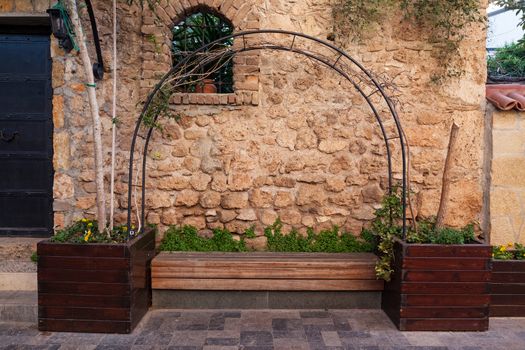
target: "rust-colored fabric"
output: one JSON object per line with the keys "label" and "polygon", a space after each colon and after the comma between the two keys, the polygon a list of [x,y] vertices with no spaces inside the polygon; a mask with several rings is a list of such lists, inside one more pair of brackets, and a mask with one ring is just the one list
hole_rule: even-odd
{"label": "rust-colored fabric", "polygon": [[498,108],[502,110],[510,110],[515,109],[521,111],[525,111],[525,85],[513,84],[507,84],[503,85],[486,85],[486,98],[493,104]]}

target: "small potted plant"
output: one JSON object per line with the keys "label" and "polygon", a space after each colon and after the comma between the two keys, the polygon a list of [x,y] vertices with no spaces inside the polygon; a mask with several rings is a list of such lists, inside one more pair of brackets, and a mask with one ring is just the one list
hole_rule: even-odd
{"label": "small potted plant", "polygon": [[56,331],[110,333],[130,333],[147,311],[151,303],[150,266],[155,251],[155,229],[147,228],[142,233],[134,234],[134,227],[119,226],[108,232],[99,232],[96,221],[83,219],[60,231],[50,239],[37,243],[38,264],[38,326],[40,331]]}
{"label": "small potted plant", "polygon": [[492,258],[492,274],[490,287],[491,295],[490,316],[497,317],[525,317],[525,249],[524,245],[517,243],[514,244],[510,243],[508,245],[494,246]]}
{"label": "small potted plant", "polygon": [[417,229],[410,229],[403,238],[401,227],[395,224],[402,214],[400,198],[395,194],[384,199],[382,208],[377,211],[377,217],[373,222],[371,230],[379,239],[378,247],[380,259],[376,267],[377,276],[386,280],[385,289],[382,296],[382,308],[399,329],[405,331],[482,331],[488,329],[489,288],[491,247],[478,241],[475,237],[473,224],[462,229],[436,228],[433,221],[420,222]]}

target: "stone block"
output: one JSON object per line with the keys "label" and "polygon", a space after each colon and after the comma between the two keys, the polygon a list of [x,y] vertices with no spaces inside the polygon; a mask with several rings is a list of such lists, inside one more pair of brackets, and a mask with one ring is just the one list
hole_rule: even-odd
{"label": "stone block", "polygon": [[4,13],[13,12],[15,8],[14,4],[14,0],[0,0],[0,13]]}
{"label": "stone block", "polygon": [[494,130],[492,136],[493,134],[493,153],[496,157],[502,154],[511,153],[515,153],[523,155],[525,158],[525,130]]}
{"label": "stone block", "polygon": [[19,12],[26,13],[30,13],[34,11],[34,8],[31,0],[15,0],[16,11]]}
{"label": "stone block", "polygon": [[176,194],[175,199],[175,205],[178,206],[182,206],[191,207],[195,205],[199,202],[199,197],[200,197],[199,193],[192,190],[184,190]]}
{"label": "stone block", "polygon": [[525,178],[524,174],[525,164],[525,157],[502,157],[493,159],[492,164],[492,186],[510,186],[525,187]]}
{"label": "stone block", "polygon": [[244,192],[236,192],[234,193],[229,193],[222,195],[221,202],[221,206],[226,209],[238,209],[247,207],[248,203],[248,193]]}

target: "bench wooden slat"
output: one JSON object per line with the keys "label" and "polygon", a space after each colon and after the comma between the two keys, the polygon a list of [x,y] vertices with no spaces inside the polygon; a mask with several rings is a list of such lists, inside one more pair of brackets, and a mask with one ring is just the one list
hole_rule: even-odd
{"label": "bench wooden slat", "polygon": [[267,290],[290,291],[354,291],[358,290],[363,291],[374,291],[383,289],[383,280],[290,280],[268,279],[193,279],[171,278],[153,278],[152,289],[202,290]]}
{"label": "bench wooden slat", "polygon": [[368,253],[290,253],[268,252],[231,253],[223,253],[219,252],[207,253],[203,252],[199,253],[195,252],[191,253],[181,252],[161,252],[156,258],[156,260],[170,260],[202,259],[207,260],[211,259],[218,260],[223,259],[230,260],[234,259],[255,260],[269,259],[270,260],[283,260],[288,261],[293,260],[316,261],[316,260],[329,261],[338,261],[342,260],[349,261],[357,261],[361,260],[368,261],[376,259],[375,255]]}
{"label": "bench wooden slat", "polygon": [[271,260],[259,261],[241,261],[233,259],[229,261],[225,260],[218,261],[213,259],[208,260],[178,260],[172,261],[164,260],[162,261],[154,260],[151,267],[158,268],[164,268],[171,267],[175,268],[194,267],[212,267],[233,268],[237,269],[239,268],[248,269],[264,267],[279,268],[317,268],[336,269],[369,268],[375,266],[375,261],[361,262],[349,262],[345,261],[335,262],[322,262],[300,261],[275,261]]}
{"label": "bench wooden slat", "polygon": [[375,279],[375,273],[373,269],[368,266],[364,268],[353,268],[349,269],[343,268],[330,269],[324,268],[273,268],[264,266],[260,266],[256,268],[248,268],[244,266],[231,269],[225,269],[221,267],[157,267],[152,270],[152,278],[169,278],[228,278],[251,279],[328,279],[353,279],[360,280]]}

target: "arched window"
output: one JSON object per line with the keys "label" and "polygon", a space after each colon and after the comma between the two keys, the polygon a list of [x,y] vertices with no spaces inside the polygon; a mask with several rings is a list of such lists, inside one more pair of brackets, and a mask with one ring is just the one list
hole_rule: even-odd
{"label": "arched window", "polygon": [[[233,33],[233,26],[229,21],[221,16],[209,11],[203,10],[188,16],[175,25],[172,30],[173,36],[172,52],[173,64],[177,64],[181,60],[185,58],[185,56],[207,44]],[[202,81],[195,84],[190,84],[184,88],[184,92],[233,93],[233,63],[231,59],[224,62],[203,67],[203,73],[207,73],[211,73],[206,81]],[[221,46],[228,47],[233,45],[233,39],[228,39],[221,43]],[[208,69],[213,71],[208,72]]]}

